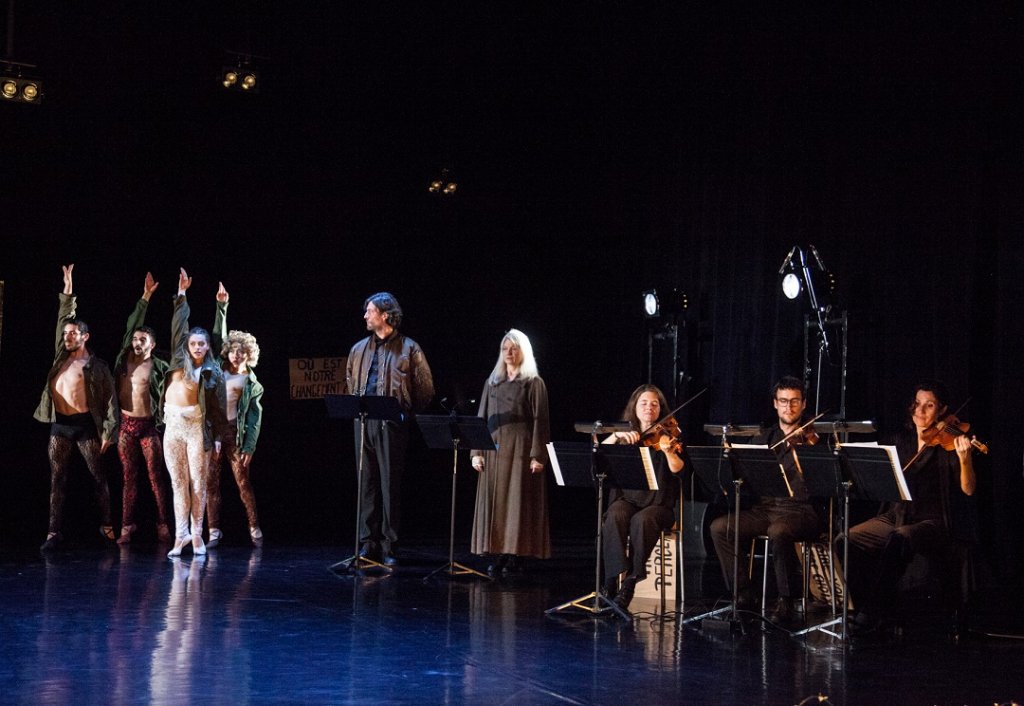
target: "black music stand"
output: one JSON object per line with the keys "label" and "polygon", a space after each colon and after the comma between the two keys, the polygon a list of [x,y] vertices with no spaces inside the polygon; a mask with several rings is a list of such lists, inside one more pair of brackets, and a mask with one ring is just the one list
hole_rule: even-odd
{"label": "black music stand", "polygon": [[490,579],[487,575],[458,563],[454,562],[454,538],[458,450],[495,450],[495,446],[485,420],[477,416],[460,416],[453,412],[448,415],[418,415],[416,419],[429,449],[453,449],[449,557],[449,562],[429,574],[424,581],[441,572],[446,572],[449,577],[468,575],[474,575]]}
{"label": "black music stand", "polygon": [[[845,586],[848,567],[849,500],[851,495],[858,499],[881,502],[912,501],[902,470],[902,466],[895,447],[879,445],[872,443],[848,443],[840,446],[840,459],[848,479],[844,484],[847,490],[844,500],[843,565]],[[845,640],[848,615],[848,602],[844,600],[843,611],[843,637]]]}
{"label": "black music stand", "polygon": [[738,596],[737,582],[739,549],[738,544],[738,524],[741,490],[744,481],[735,475],[733,464],[728,455],[729,448],[721,446],[687,446],[687,452],[690,466],[707,491],[714,495],[720,494],[728,498],[730,494],[729,486],[732,486],[731,494],[734,500],[734,523],[737,528],[734,532],[735,542],[734,551],[735,557],[733,569],[733,593],[731,605],[719,608],[684,619],[681,624],[688,624],[727,612],[731,612],[733,621],[737,620],[736,607]]}
{"label": "black music stand", "polygon": [[330,566],[329,570],[334,571],[341,568],[348,572],[357,571],[371,567],[390,572],[393,568],[360,555],[360,530],[362,477],[364,472],[366,439],[366,419],[374,419],[400,421],[402,416],[401,409],[396,398],[387,396],[349,395],[329,394],[324,397],[329,417],[338,419],[351,420],[360,419],[360,438],[359,461],[357,472],[357,488],[356,525],[353,556]]}
{"label": "black music stand", "polygon": [[[824,443],[812,446],[799,444],[786,453],[796,453],[796,463],[801,473],[808,495],[813,498],[844,499],[844,527],[848,528],[847,511],[848,484],[844,475],[837,450],[830,449]],[[834,559],[834,550],[832,540],[832,528],[830,523],[828,544],[830,580],[830,603],[833,619],[806,627],[791,634],[797,637],[817,630],[844,640],[846,608],[849,599],[846,578],[847,565],[844,559],[842,570],[843,594],[842,598],[844,606],[843,616],[836,617],[837,601],[835,587],[837,577]],[[827,628],[838,624],[841,625],[841,633],[837,633]],[[804,574],[805,595],[808,587],[809,575]]]}
{"label": "black music stand", "polygon": [[592,434],[592,443],[571,442],[549,443],[547,447],[557,483],[562,486],[596,488],[596,507],[597,517],[594,591],[546,610],[545,614],[550,615],[571,609],[578,609],[594,615],[601,615],[611,611],[624,620],[631,621],[633,617],[601,592],[601,565],[603,553],[603,527],[604,485],[607,478],[616,488],[658,490],[656,478],[645,467],[642,454],[650,454],[649,447],[621,446],[599,443],[597,434],[619,431],[629,431],[631,427],[627,423],[605,424],[596,422],[592,424],[576,424],[577,431],[585,431]]}

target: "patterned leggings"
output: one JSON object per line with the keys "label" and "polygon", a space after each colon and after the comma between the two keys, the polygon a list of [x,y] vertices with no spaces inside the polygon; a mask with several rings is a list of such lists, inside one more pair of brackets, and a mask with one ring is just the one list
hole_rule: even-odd
{"label": "patterned leggings", "polygon": [[135,525],[135,512],[138,495],[138,478],[141,465],[145,463],[151,488],[154,496],[160,525],[166,527],[168,518],[168,508],[163,471],[163,451],[161,439],[152,417],[132,417],[122,414],[118,443],[118,451],[124,475],[122,526]]}
{"label": "patterned leggings", "polygon": [[183,539],[202,532],[207,490],[207,477],[210,455],[204,448],[203,428],[204,422],[199,406],[183,407],[165,405],[165,418],[166,427],[163,446],[165,461],[171,480],[175,519],[175,533],[177,539]]}
{"label": "patterned leggings", "polygon": [[210,463],[207,489],[208,493],[207,506],[208,525],[212,529],[219,528],[221,496],[220,491],[220,482],[221,464],[225,458],[229,461],[237,485],[239,489],[241,499],[246,511],[249,527],[259,527],[254,491],[250,479],[250,469],[243,466],[241,460],[241,454],[234,437],[229,436],[222,441],[222,461]]}
{"label": "patterned leggings", "polygon": [[111,504],[108,483],[101,466],[100,442],[94,435],[90,438],[71,439],[65,436],[51,435],[48,446],[48,453],[51,470],[51,483],[49,525],[48,533],[60,532],[63,507],[66,495],[66,483],[72,448],[76,446],[83,458],[94,481],[94,488],[101,515],[101,525],[111,526]]}

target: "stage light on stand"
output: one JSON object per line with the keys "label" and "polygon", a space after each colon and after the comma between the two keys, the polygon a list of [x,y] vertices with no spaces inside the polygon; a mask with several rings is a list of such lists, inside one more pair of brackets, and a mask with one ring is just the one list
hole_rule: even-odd
{"label": "stage light on stand", "polygon": [[688,295],[684,292],[677,288],[671,288],[667,294],[659,296],[657,289],[650,289],[642,292],[642,302],[644,316],[649,319],[656,319],[663,315],[671,317],[680,315],[688,309]]}

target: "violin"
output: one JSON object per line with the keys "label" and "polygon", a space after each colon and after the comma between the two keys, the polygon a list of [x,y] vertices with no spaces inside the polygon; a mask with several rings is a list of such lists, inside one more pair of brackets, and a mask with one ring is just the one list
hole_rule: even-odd
{"label": "violin", "polygon": [[814,446],[820,441],[820,437],[812,426],[798,431],[794,435],[787,438],[789,446]]}
{"label": "violin", "polygon": [[639,446],[660,447],[661,438],[666,437],[670,438],[671,442],[668,449],[676,454],[681,454],[683,447],[681,432],[678,423],[673,417],[669,417],[654,424],[642,433],[638,442]]}
{"label": "violin", "polygon": [[826,410],[787,434],[780,440],[773,444],[770,448],[775,449],[783,444],[787,444],[787,448],[794,446],[803,445],[812,446],[818,443],[820,439],[814,428],[814,423],[826,414]]}
{"label": "violin", "polygon": [[[953,413],[938,421],[935,425],[921,432],[921,437],[925,445],[937,445],[948,451],[953,451],[955,447],[955,439],[959,436],[964,436],[970,429],[970,424],[959,420]],[[988,454],[989,449],[987,445],[972,438],[970,442],[973,447],[983,454]]]}

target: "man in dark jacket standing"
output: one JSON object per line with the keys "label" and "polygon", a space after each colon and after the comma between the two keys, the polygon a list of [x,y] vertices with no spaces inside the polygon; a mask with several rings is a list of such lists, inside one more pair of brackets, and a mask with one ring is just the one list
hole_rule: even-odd
{"label": "man in dark jacket standing", "polygon": [[87,347],[89,332],[87,324],[76,317],[76,297],[73,292],[73,264],[63,267],[64,288],[59,297],[60,304],[57,321],[55,355],[39,404],[34,414],[35,419],[51,425],[48,453],[51,470],[51,485],[48,536],[40,548],[44,551],[53,550],[61,540],[61,523],[67,476],[73,448],[77,447],[93,477],[95,491],[101,514],[100,534],[111,543],[116,539],[112,525],[109,486],[101,465],[101,455],[115,442],[118,423],[118,409],[112,374],[106,363],[91,354]]}
{"label": "man in dark jacket standing", "polygon": [[[387,291],[371,295],[364,303],[364,319],[371,335],[355,344],[348,355],[346,371],[346,393],[356,395],[392,396],[398,400],[402,413],[401,421],[367,420],[365,439],[365,466],[361,475],[360,556],[381,561],[388,566],[398,565],[397,549],[401,515],[400,490],[412,413],[423,409],[433,397],[434,392],[431,372],[425,356],[417,343],[398,332],[402,319],[402,311],[396,298]],[[360,456],[360,429],[356,426],[356,458]]]}

